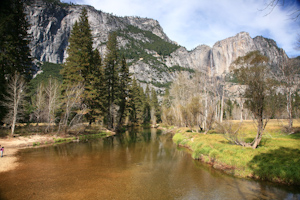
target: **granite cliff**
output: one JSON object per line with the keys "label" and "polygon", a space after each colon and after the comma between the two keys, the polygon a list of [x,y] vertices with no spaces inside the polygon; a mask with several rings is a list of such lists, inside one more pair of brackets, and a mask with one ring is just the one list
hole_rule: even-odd
{"label": "granite cliff", "polygon": [[217,42],[211,47],[202,44],[191,51],[179,46],[169,38],[164,32],[158,21],[152,19],[136,17],[120,17],[97,10],[91,6],[48,3],[40,0],[36,0],[27,5],[26,10],[29,22],[31,25],[29,32],[32,36],[32,41],[30,45],[33,57],[42,62],[63,63],[68,55],[66,51],[71,30],[73,25],[78,18],[83,7],[87,8],[89,20],[94,40],[93,48],[98,48],[103,57],[105,54],[106,44],[109,32],[114,31],[118,31],[118,39],[121,49],[126,56],[131,71],[138,80],[144,85],[148,83],[155,87],[158,92],[163,92],[164,88],[174,79],[178,71],[186,71],[186,73],[192,73],[196,70],[206,71],[213,75],[220,75],[229,71],[229,67],[232,61],[250,51],[258,50],[270,58],[270,64],[274,65],[280,63],[288,58],[283,49],[278,48],[275,41],[259,36],[252,39],[247,32],[242,32],[232,37]]}
{"label": "granite cliff", "polygon": [[258,50],[263,54],[270,58],[270,64],[274,66],[289,58],[286,54],[283,49],[279,48],[274,40],[268,39],[261,36],[258,36],[254,38],[250,37],[249,33],[245,32],[241,32],[234,36],[215,43],[212,48],[206,45],[200,45],[190,52],[189,52],[183,47],[172,53],[170,57],[166,61],[166,65],[169,67],[175,65],[179,65],[183,67],[189,67],[191,68],[209,72],[212,75],[220,75],[229,72],[229,68],[232,62],[240,56],[244,56],[247,52]]}

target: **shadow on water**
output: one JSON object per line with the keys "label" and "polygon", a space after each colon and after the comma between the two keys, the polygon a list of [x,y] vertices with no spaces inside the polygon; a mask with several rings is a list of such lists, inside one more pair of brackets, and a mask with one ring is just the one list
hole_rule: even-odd
{"label": "shadow on water", "polygon": [[250,168],[254,171],[254,176],[258,176],[263,180],[269,180],[268,177],[276,181],[280,177],[285,183],[300,185],[300,150],[290,148],[283,147],[255,156],[248,164]]}

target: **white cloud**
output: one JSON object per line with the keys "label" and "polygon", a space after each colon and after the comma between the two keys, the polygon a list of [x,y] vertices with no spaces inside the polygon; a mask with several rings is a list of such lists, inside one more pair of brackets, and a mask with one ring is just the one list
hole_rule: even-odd
{"label": "white cloud", "polygon": [[266,1],[256,0],[239,0],[235,1],[229,0],[188,0],[186,1],[178,0],[90,0],[73,0],[79,4],[86,4],[94,6],[97,9],[120,16],[138,16],[152,18],[158,20],[165,32],[169,38],[190,49],[194,48],[201,44],[206,44],[211,46],[218,41],[237,34],[239,32],[244,31],[249,32],[252,37],[259,35],[270,38],[275,40],[279,46],[285,50],[289,56],[294,56],[300,54],[294,48],[297,37],[300,32],[300,18],[297,22],[289,16],[290,8],[287,4],[284,8],[279,6],[275,7],[271,13],[269,13],[270,9],[264,9],[266,6]]}

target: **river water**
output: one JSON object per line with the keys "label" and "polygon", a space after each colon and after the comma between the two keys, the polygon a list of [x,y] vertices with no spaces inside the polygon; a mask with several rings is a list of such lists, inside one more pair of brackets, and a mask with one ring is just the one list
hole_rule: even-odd
{"label": "river water", "polygon": [[163,134],[158,129],[143,129],[125,133],[121,136],[116,136],[104,139],[91,140],[84,142],[64,144],[46,147],[26,149],[18,153],[20,165],[17,169],[9,172],[0,173],[0,199],[18,199],[22,200],[29,199],[57,200],[63,199],[148,199],[158,200],[177,199],[183,200],[204,199],[220,199],[224,200],[245,199],[300,199],[300,189],[288,187],[284,188],[266,183],[249,180],[237,179],[212,169],[208,166],[192,159],[189,153],[173,144],[170,134]]}

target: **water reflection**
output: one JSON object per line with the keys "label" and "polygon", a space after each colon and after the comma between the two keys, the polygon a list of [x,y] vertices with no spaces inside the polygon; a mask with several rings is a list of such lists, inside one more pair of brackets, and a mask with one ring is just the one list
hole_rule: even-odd
{"label": "water reflection", "polygon": [[101,139],[42,148],[28,149],[19,153],[21,166],[13,171],[1,174],[0,191],[0,199],[300,199],[299,191],[289,192],[283,189],[264,183],[246,180],[236,179],[222,174],[199,162],[192,160],[190,155],[183,149],[178,148],[171,142],[171,135],[165,135],[155,129],[139,129],[126,132],[122,135]]}

